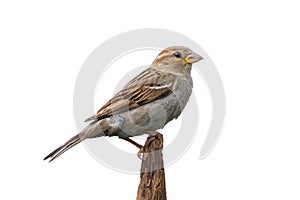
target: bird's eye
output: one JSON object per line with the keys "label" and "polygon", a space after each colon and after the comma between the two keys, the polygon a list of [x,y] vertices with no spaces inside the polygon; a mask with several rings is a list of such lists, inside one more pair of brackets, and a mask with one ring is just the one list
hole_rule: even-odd
{"label": "bird's eye", "polygon": [[177,58],[181,58],[182,56],[180,52],[175,52],[173,55]]}

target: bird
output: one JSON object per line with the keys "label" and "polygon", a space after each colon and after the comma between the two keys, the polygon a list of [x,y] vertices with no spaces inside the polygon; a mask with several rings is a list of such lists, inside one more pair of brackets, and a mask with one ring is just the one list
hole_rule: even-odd
{"label": "bird", "polygon": [[77,144],[86,139],[108,136],[109,137],[116,136],[129,142],[141,149],[144,147],[131,139],[132,137],[145,134],[155,134],[155,131],[163,128],[166,124],[174,119],[177,119],[186,105],[191,95],[193,86],[193,81],[191,75],[192,64],[198,62],[204,58],[185,46],[172,46],[161,51],[154,60],[150,67],[145,70],[131,80],[92,116],[84,121],[89,123],[83,130],[46,156],[44,160],[52,161]]}

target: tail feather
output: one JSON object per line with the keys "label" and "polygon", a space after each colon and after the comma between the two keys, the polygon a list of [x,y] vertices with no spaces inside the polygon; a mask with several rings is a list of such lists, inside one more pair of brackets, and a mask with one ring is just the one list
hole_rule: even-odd
{"label": "tail feather", "polygon": [[50,154],[45,157],[44,160],[50,159],[49,162],[53,161],[55,159],[71,148],[73,147],[82,141],[87,138],[92,138],[96,137],[105,136],[104,131],[108,126],[106,121],[103,121],[99,123],[98,122],[97,120],[96,120],[92,122],[85,128],[79,133],[70,139],[64,144],[50,153]]}
{"label": "tail feather", "polygon": [[44,160],[46,160],[50,158],[49,162],[53,161],[55,159],[68,150],[74,146],[81,142],[81,139],[78,133],[77,135],[76,135],[69,140],[64,144],[50,153],[50,154],[45,157]]}

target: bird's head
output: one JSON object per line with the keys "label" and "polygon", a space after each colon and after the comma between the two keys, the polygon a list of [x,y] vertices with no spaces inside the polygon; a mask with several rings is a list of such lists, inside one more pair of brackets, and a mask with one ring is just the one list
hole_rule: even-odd
{"label": "bird's head", "polygon": [[186,47],[178,46],[175,46],[167,48],[165,50],[161,51],[154,61],[152,65],[153,67],[157,67],[164,70],[168,71],[172,71],[178,73],[190,72],[192,64],[201,60],[203,57],[193,52],[193,51]]}

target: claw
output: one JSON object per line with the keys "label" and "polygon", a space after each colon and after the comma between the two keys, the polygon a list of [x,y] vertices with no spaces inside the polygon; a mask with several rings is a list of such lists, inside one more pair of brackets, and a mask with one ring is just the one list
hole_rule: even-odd
{"label": "claw", "polygon": [[137,154],[138,158],[142,160],[145,160],[144,150],[144,146],[143,148],[142,146]]}

